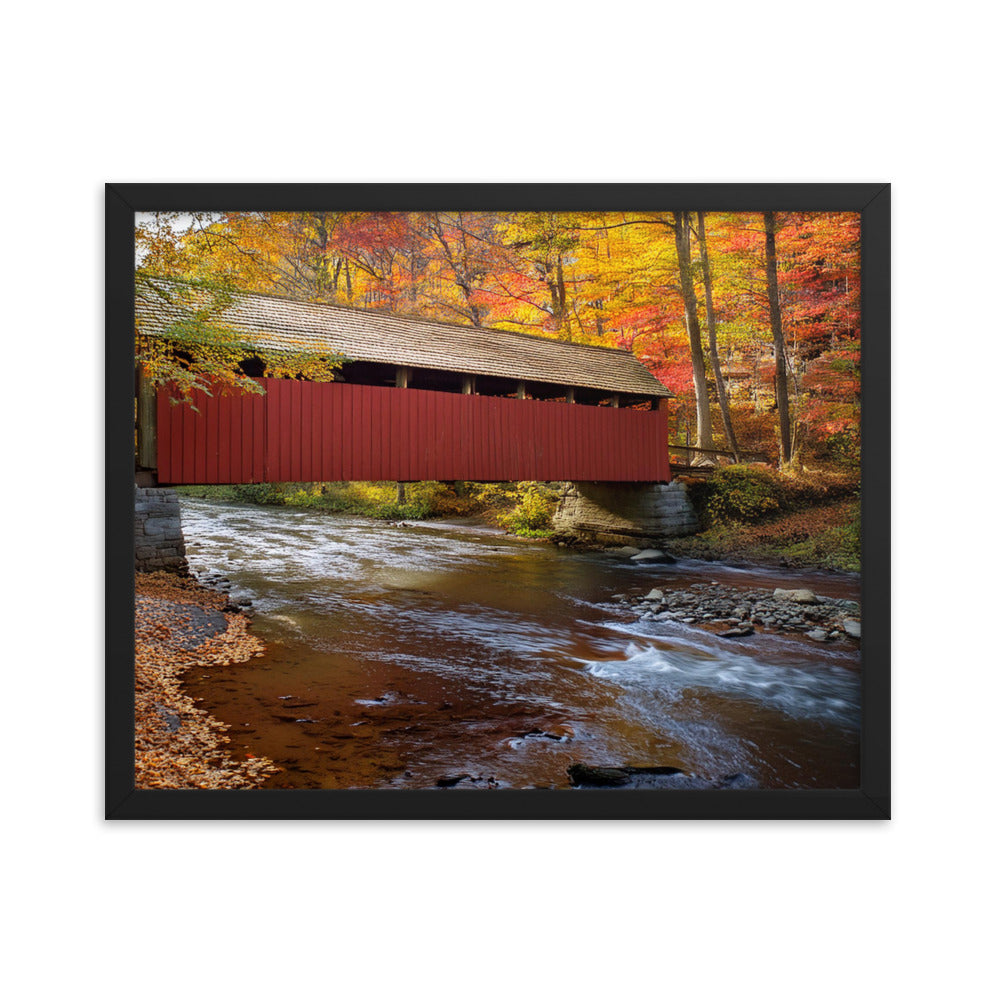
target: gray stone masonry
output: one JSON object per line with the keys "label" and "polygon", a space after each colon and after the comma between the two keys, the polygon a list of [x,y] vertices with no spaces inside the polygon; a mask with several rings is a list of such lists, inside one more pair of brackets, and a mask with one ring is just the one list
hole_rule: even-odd
{"label": "gray stone masonry", "polygon": [[589,541],[610,544],[651,543],[660,539],[693,534],[699,530],[699,524],[683,483],[675,482],[667,484],[601,483],[565,483],[553,521],[553,526],[557,533],[571,535]]}
{"label": "gray stone masonry", "polygon": [[165,570],[184,575],[188,573],[178,497],[172,489],[162,488],[135,487],[135,567],[137,572],[151,572],[157,570]]}

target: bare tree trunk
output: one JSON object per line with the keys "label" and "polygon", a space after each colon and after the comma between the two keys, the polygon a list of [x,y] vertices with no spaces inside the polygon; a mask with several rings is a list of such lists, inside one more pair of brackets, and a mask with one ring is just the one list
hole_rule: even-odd
{"label": "bare tree trunk", "polygon": [[780,441],[780,463],[783,467],[792,460],[791,433],[788,398],[785,347],[778,294],[776,249],[775,236],[775,212],[764,212],[766,239],[765,243],[767,283],[771,330],[774,342],[776,368],[775,373],[775,393],[779,417]]}
{"label": "bare tree trunk", "polygon": [[672,212],[674,222],[673,226],[679,266],[681,292],[685,310],[685,318],[692,359],[692,378],[695,391],[697,419],[697,448],[712,449],[711,412],[696,296],[692,272],[689,228],[690,224],[690,212]]}
{"label": "bare tree trunk", "polygon": [[724,428],[728,446],[736,462],[740,461],[738,447],[731,419],[728,393],[721,369],[717,345],[716,327],[712,293],[712,283],[711,270],[707,247],[704,212],[700,211],[697,213],[699,249],[704,279],[706,322],[708,330],[709,350]]}

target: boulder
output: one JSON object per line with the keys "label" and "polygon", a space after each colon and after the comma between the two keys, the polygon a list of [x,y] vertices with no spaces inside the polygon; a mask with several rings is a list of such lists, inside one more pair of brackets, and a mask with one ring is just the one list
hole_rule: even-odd
{"label": "boulder", "polygon": [[573,785],[578,786],[605,787],[614,787],[627,784],[629,780],[629,774],[624,768],[604,767],[597,767],[580,764],[574,764],[567,767],[567,772]]}
{"label": "boulder", "polygon": [[634,776],[670,776],[684,773],[681,769],[671,766],[655,766],[637,767],[625,766],[615,767],[586,765],[577,763],[569,766],[567,772],[574,786],[605,787],[619,787],[629,783]]}
{"label": "boulder", "polygon": [[842,630],[850,636],[857,639],[861,639],[861,623],[858,619],[844,618],[841,623]]}
{"label": "boulder", "polygon": [[822,629],[813,629],[806,633],[807,636],[812,639],[818,641],[825,641],[829,639],[829,635],[828,632]]}
{"label": "boulder", "polygon": [[437,779],[436,786],[442,788],[454,787],[464,780],[472,777],[466,773],[446,776]]}
{"label": "boulder", "polygon": [[774,599],[779,600],[784,600],[802,604],[813,604],[818,603],[816,596],[811,590],[803,588],[801,589],[789,589],[775,588],[773,595]]}
{"label": "boulder", "polygon": [[673,557],[658,549],[644,549],[630,557],[631,561],[639,563],[661,562],[672,563],[676,561]]}
{"label": "boulder", "polygon": [[731,638],[735,638],[748,636],[754,634],[755,630],[752,625],[740,625],[718,633],[720,637]]}

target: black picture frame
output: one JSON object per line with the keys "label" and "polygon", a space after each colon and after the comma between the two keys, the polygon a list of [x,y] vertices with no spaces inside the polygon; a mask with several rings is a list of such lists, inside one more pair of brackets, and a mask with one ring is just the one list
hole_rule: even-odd
{"label": "black picture frame", "polygon": [[[106,571],[105,810],[108,819],[886,819],[890,818],[890,185],[885,183],[747,184],[186,184],[109,183],[106,187],[106,431]],[[437,209],[582,211],[662,209],[721,211],[855,211],[861,213],[862,433],[862,709],[860,786],[852,790],[499,790],[487,793],[459,790],[142,790],[134,788],[134,556],[132,524],[134,517],[134,213],[151,211],[302,210],[320,205],[341,210],[409,211]]]}

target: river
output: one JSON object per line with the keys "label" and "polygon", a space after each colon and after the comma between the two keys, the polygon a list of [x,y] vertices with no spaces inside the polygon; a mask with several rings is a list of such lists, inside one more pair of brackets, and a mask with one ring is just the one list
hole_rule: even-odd
{"label": "river", "polygon": [[825,596],[858,599],[858,579],[834,574],[731,568],[689,560],[642,567],[611,553],[581,553],[504,535],[483,526],[426,522],[403,526],[317,511],[263,507],[181,498],[182,520],[192,572],[203,579],[217,571],[230,579],[232,600],[251,599],[255,631],[267,644],[267,653],[239,666],[194,669],[186,687],[205,709],[230,726],[234,754],[271,757],[283,770],[267,787],[357,788],[370,787],[429,788],[467,774],[460,787],[568,787],[567,766],[573,763],[680,767],[694,787],[732,775],[761,788],[855,788],[859,779],[860,658],[856,645],[761,634],[735,642],[678,622],[642,622],[611,598],[716,581],[731,586],[806,586]]}

